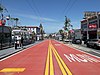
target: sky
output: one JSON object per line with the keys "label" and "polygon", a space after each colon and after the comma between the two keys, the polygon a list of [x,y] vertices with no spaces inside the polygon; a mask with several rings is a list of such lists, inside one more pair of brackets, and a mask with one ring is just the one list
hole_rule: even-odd
{"label": "sky", "polygon": [[76,28],[80,28],[81,25],[80,22],[83,18],[84,16],[83,12],[84,13],[86,11],[100,11],[100,0],[0,0],[0,3],[9,11],[7,12],[2,12],[6,15],[10,15],[10,16],[15,18],[19,18],[19,24],[17,25],[22,26],[20,25],[29,26],[39,26],[40,24],[40,22],[43,26],[46,33],[50,33],[57,32],[61,29],[63,29],[65,20],[65,16],[66,16],[71,20],[71,24],[72,24],[74,29]]}

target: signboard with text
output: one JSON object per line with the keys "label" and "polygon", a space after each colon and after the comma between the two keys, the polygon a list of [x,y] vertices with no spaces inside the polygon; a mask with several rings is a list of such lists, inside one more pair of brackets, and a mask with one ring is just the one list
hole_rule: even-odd
{"label": "signboard with text", "polygon": [[96,29],[97,28],[97,24],[89,24],[89,29]]}
{"label": "signboard with text", "polygon": [[90,11],[85,11],[84,14],[85,19],[86,18],[90,17],[95,16],[99,13],[100,13],[100,12]]}

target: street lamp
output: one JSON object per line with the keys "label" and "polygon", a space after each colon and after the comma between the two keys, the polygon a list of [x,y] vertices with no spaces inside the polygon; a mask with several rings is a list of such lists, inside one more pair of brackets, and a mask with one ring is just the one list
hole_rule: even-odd
{"label": "street lamp", "polygon": [[10,15],[9,14],[6,18],[8,23],[9,26]]}
{"label": "street lamp", "polygon": [[11,19],[10,18],[10,15],[6,17],[7,20]]}

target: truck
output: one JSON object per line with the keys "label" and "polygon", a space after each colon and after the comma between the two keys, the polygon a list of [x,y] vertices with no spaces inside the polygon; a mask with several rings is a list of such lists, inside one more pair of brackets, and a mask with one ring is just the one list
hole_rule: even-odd
{"label": "truck", "polygon": [[82,42],[82,38],[81,29],[74,29],[73,37],[72,42],[72,43],[77,44],[81,44]]}

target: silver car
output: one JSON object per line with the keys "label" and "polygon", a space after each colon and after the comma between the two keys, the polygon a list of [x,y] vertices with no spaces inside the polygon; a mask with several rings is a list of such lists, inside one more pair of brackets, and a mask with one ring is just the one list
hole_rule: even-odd
{"label": "silver car", "polygon": [[100,39],[89,39],[87,42],[87,47],[92,47],[98,49],[96,48],[100,49]]}

